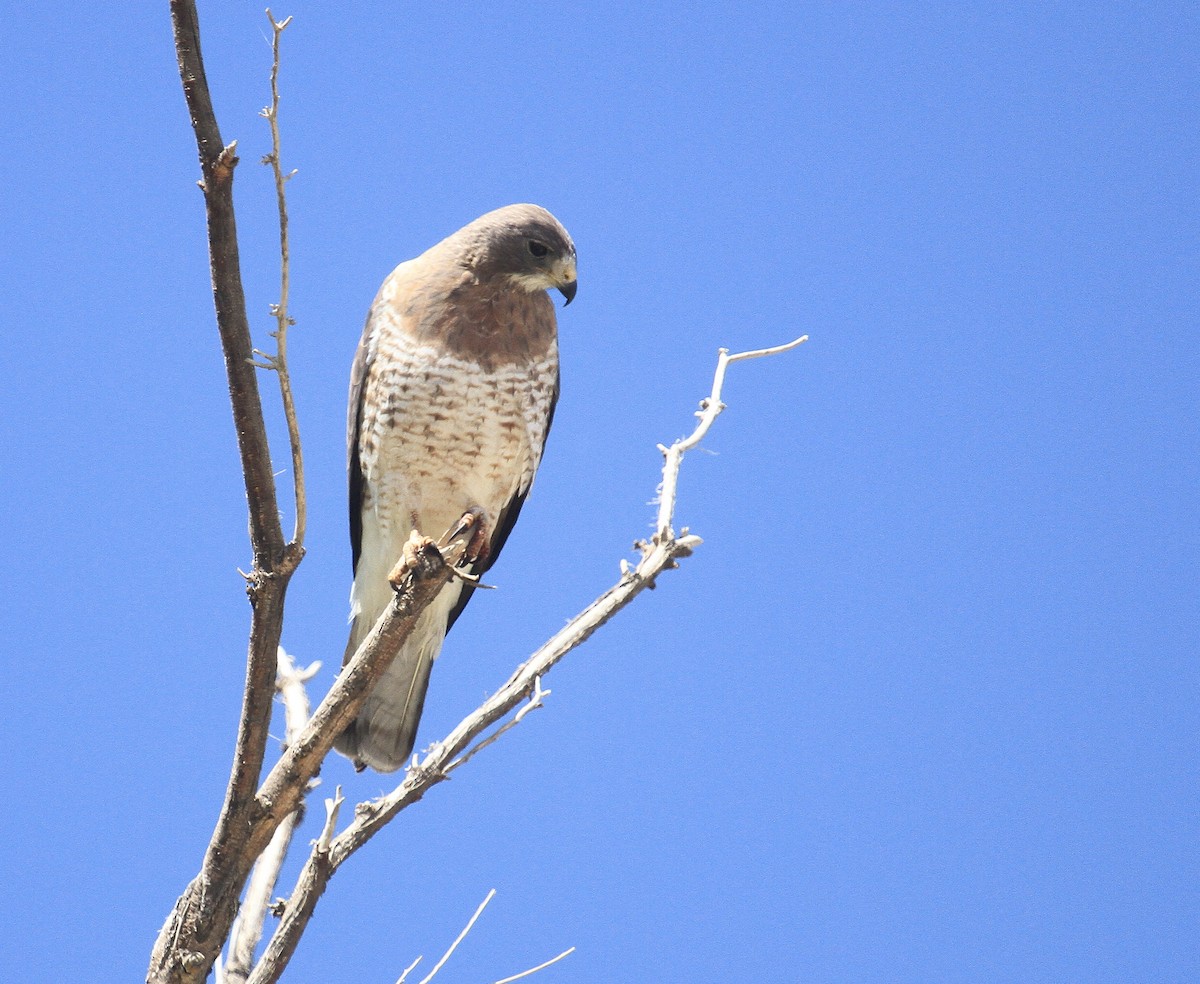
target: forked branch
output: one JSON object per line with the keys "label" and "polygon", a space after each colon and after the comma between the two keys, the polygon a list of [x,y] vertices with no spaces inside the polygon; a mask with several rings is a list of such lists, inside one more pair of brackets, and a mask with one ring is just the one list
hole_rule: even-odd
{"label": "forked branch", "polygon": [[207,223],[213,293],[246,492],[253,563],[246,582],[252,608],[243,703],[226,796],[200,870],[176,904],[160,933],[152,954],[148,979],[155,982],[202,981],[228,933],[251,861],[266,845],[249,843],[261,809],[255,797],[265,754],[274,688],[276,655],[281,633],[287,583],[299,560],[299,550],[286,546],[280,522],[273,472],[257,381],[241,274],[232,193],[237,143],[223,144],[211,100],[200,49],[198,18],[194,0],[170,0],[179,71],[197,143]]}
{"label": "forked branch", "polygon": [[205,979],[229,933],[236,910],[237,899],[255,861],[265,849],[278,828],[301,803],[310,783],[338,736],[356,715],[367,695],[405,643],[421,614],[451,577],[451,568],[460,561],[466,545],[465,538],[458,538],[440,549],[430,540],[422,540],[411,565],[397,583],[395,597],[307,722],[302,726],[254,796],[237,851],[206,867],[188,886],[160,931],[147,980],[153,984],[198,984]]}
{"label": "forked branch", "polygon": [[667,538],[674,536],[671,526],[677,498],[677,485],[680,468],[684,454],[699,444],[725,407],[720,398],[729,365],[735,362],[775,355],[795,348],[809,339],[804,335],[790,342],[767,348],[744,351],[730,355],[726,348],[719,349],[717,365],[710,395],[700,402],[700,409],[695,413],[700,422],[689,436],[676,442],[669,447],[658,445],[665,458],[662,483],[659,492],[659,509],[656,527],[656,537]]}
{"label": "forked branch", "polygon": [[[261,938],[266,917],[279,873],[288,853],[293,835],[304,816],[304,801],[277,828],[267,847],[255,862],[238,915],[230,934],[227,959],[223,969],[219,960],[214,966],[217,972],[217,984],[245,984],[254,963],[254,952]],[[304,668],[296,667],[290,655],[280,646],[278,653],[276,687],[285,711],[285,749],[298,738],[309,717],[310,708],[305,685],[321,667],[319,660]]]}

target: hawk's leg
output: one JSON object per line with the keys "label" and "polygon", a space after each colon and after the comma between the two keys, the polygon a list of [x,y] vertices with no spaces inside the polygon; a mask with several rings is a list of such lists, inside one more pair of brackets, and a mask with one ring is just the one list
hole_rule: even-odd
{"label": "hawk's leg", "polygon": [[469,538],[460,564],[473,565],[480,561],[486,561],[489,555],[490,525],[486,512],[482,507],[474,506],[465,512],[456,525],[447,535],[445,542],[448,543],[469,534]]}

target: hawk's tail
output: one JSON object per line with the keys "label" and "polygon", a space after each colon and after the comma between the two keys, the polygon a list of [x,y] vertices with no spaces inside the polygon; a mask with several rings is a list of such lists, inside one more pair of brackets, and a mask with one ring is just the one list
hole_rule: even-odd
{"label": "hawk's tail", "polygon": [[[392,772],[406,765],[414,747],[433,662],[440,651],[445,631],[444,618],[427,611],[418,622],[409,638],[369,695],[357,717],[335,742],[335,749],[353,760],[358,770],[368,766],[380,772]],[[353,621],[345,659],[352,657],[361,642],[358,626],[364,619],[360,616]],[[362,637],[371,629],[368,623]]]}

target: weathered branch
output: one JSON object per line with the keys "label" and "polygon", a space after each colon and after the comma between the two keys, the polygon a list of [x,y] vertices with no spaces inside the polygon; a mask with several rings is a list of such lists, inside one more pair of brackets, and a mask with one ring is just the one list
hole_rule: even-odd
{"label": "weathered branch", "polygon": [[[251,363],[253,352],[242,283],[232,194],[233,174],[237,162],[236,141],[226,146],[222,140],[208,90],[200,48],[198,23],[194,0],[170,0],[179,70],[198,147],[207,220],[213,293],[218,326],[224,352],[233,413],[250,513],[250,533],[256,564],[271,565],[278,563],[284,544],[275,495],[275,486],[255,370]],[[274,654],[271,650],[272,680]]]}
{"label": "weathered branch", "polygon": [[[621,579],[572,620],[517,669],[507,682],[407,771],[405,778],[391,793],[357,807],[354,821],[330,844],[312,852],[285,907],[284,914],[255,971],[250,984],[272,984],[281,976],[330,878],[339,867],[400,811],[423,798],[426,792],[515,723],[549,692],[541,690],[541,678],[570,651],[577,647],[646,588],[653,588],[658,574],[678,566],[677,559],[690,555],[701,539],[685,531],[677,537],[671,526],[679,469],[685,452],[700,442],[724,407],[719,399],[728,365],[736,361],[783,352],[800,344],[807,336],[786,345],[732,355],[722,348],[710,396],[700,402],[699,423],[690,435],[665,448],[659,527],[650,543],[641,543],[642,557],[634,568],[623,562]],[[472,748],[473,741],[528,699],[532,701],[518,713],[518,717]]]}
{"label": "weathered branch", "polygon": [[[261,938],[266,916],[282,865],[287,855],[294,832],[304,817],[304,801],[279,825],[265,850],[255,862],[238,915],[230,934],[228,957],[223,970],[223,984],[244,984],[252,970],[254,952]],[[305,668],[296,668],[289,653],[279,647],[276,686],[285,710],[285,748],[296,740],[308,719],[310,708],[305,685],[321,667],[319,660]],[[215,968],[221,969],[219,960]]]}
{"label": "weathered branch", "polygon": [[[256,859],[264,851],[279,825],[300,805],[305,792],[335,740],[357,714],[371,689],[402,647],[425,608],[452,577],[452,567],[460,561],[466,545],[465,538],[456,539],[440,550],[431,540],[414,536],[416,544],[410,567],[396,586],[396,595],[328,693],[263,782],[254,799],[238,849],[220,859],[221,863],[205,870],[190,883],[161,930],[147,980],[156,984],[197,984],[204,980],[230,930],[236,911],[236,901]],[[233,904],[224,903],[226,893],[232,894]]]}
{"label": "weathered branch", "polygon": [[253,564],[247,579],[252,612],[243,705],[225,800],[199,873],[188,886],[162,928],[152,954],[148,980],[161,983],[203,980],[228,932],[249,866],[229,863],[247,853],[247,839],[259,808],[255,796],[264,758],[272,706],[277,648],[280,640],[287,583],[302,551],[286,548],[279,518],[273,473],[256,376],[240,268],[232,192],[237,143],[223,144],[208,90],[200,48],[198,18],[193,0],[171,0],[171,12],[180,75],[197,142],[206,212],[213,294],[246,490]]}

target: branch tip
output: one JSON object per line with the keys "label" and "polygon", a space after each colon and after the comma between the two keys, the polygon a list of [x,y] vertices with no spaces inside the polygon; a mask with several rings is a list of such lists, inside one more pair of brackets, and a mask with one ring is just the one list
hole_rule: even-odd
{"label": "branch tip", "polygon": [[423,957],[419,955],[413,961],[402,973],[396,984],[405,984],[407,977],[421,961]]}
{"label": "branch tip", "polygon": [[493,888],[488,893],[464,928],[442,957],[427,976],[419,984],[429,984],[441,968],[448,960],[457,947],[468,934],[483,911],[495,895],[497,891]]}
{"label": "branch tip", "polygon": [[495,984],[511,984],[516,981],[529,976],[563,959],[568,956],[576,950],[576,946],[572,946],[554,957],[534,967],[520,973],[495,982]]}

